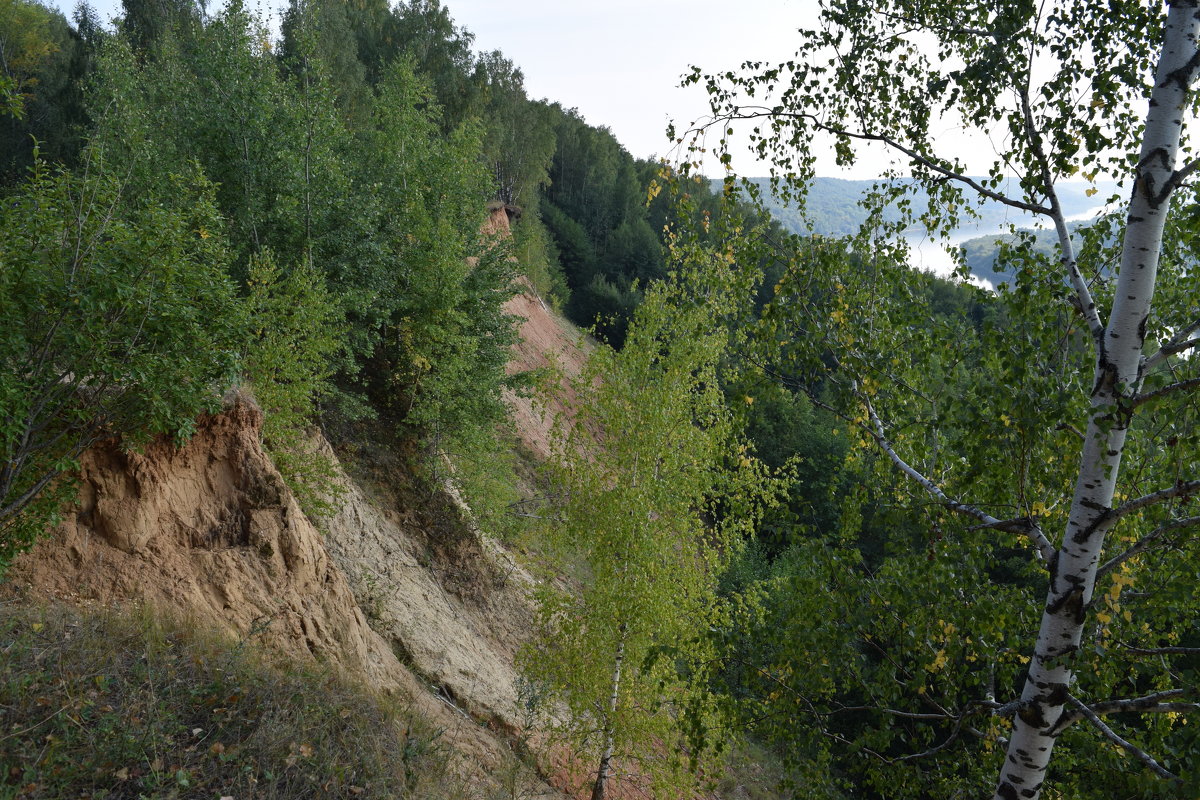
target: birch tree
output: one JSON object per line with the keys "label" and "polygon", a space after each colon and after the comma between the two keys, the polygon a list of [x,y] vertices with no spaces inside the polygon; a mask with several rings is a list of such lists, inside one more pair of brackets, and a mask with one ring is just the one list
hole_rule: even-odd
{"label": "birch tree", "polygon": [[[1197,369],[1188,355],[1200,341],[1195,285],[1194,154],[1188,135],[1195,113],[1200,3],[946,3],[834,0],[822,3],[820,29],[800,32],[800,52],[784,65],[747,62],[740,72],[687,78],[708,88],[713,115],[679,140],[697,150],[714,136],[727,166],[734,137],[743,134],[770,161],[780,191],[802,201],[822,141],[830,144],[841,164],[851,164],[865,146],[887,150],[895,159],[870,202],[873,220],[853,242],[794,241],[792,270],[777,283],[761,321],[766,340],[797,357],[768,367],[834,410],[920,499],[930,524],[929,561],[937,561],[939,540],[953,538],[976,555],[1021,546],[1041,576],[1037,583],[975,569],[1009,599],[1021,588],[1030,598],[964,621],[976,636],[947,621],[951,610],[979,595],[963,579],[973,569],[944,570],[937,638],[924,639],[934,658],[909,671],[909,706],[873,710],[903,723],[921,722],[941,732],[905,756],[856,744],[857,754],[898,770],[920,758],[970,752],[972,738],[1005,752],[991,761],[996,800],[1037,800],[1060,740],[1122,754],[1114,770],[1162,779],[1155,790],[1137,783],[1136,797],[1197,785],[1191,735],[1180,734],[1180,721],[1197,711],[1191,624],[1195,594],[1177,582],[1197,556],[1186,499],[1200,491],[1194,422]],[[908,293],[900,231],[915,218],[934,235],[946,233],[972,214],[973,203],[1000,203],[1057,231],[1057,260],[1040,259],[1023,236],[1003,254],[1014,285],[978,302],[1002,308],[1001,321],[938,327]],[[1062,181],[1103,175],[1122,179],[1128,197],[1077,244],[1057,196]],[[956,638],[959,656],[990,677],[971,697],[935,686],[930,679],[948,668],[948,640]],[[975,132],[979,149],[997,154],[986,176],[973,175],[938,133],[949,128]],[[995,680],[1005,652],[996,642],[1016,629],[1038,630],[1009,686]],[[943,773],[941,786],[967,786],[968,767]],[[903,649],[878,640],[869,645],[891,660]],[[855,565],[827,563],[832,575],[847,581]],[[889,225],[878,212],[890,204],[904,219]],[[927,191],[928,205],[916,206],[917,189]],[[930,597],[929,586],[913,587],[913,596]],[[1060,783],[1054,797],[1079,791]],[[895,624],[909,636],[912,619]]]}
{"label": "birch tree", "polygon": [[727,411],[717,375],[728,336],[717,320],[731,298],[705,297],[703,288],[677,281],[654,288],[638,311],[625,346],[619,353],[599,344],[574,386],[576,414],[565,425],[551,471],[559,496],[540,541],[553,546],[573,583],[566,589],[548,582],[540,596],[540,633],[525,659],[527,673],[569,711],[563,730],[574,747],[593,757],[591,800],[604,800],[612,783],[649,783],[656,797],[675,796],[694,782],[688,769],[699,760],[701,745],[682,723],[685,719],[703,719],[706,704],[704,629],[716,618],[715,583],[729,550],[752,522],[769,485],[758,464],[737,441],[732,415]]}

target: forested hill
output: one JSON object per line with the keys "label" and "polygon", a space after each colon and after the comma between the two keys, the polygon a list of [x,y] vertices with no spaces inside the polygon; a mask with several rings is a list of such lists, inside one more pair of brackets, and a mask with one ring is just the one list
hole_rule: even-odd
{"label": "forested hill", "polygon": [[[831,236],[841,236],[855,233],[868,216],[861,206],[863,201],[876,180],[850,180],[824,177],[815,179],[802,209],[796,202],[783,202],[771,192],[769,177],[746,178],[760,190],[763,204],[786,229],[798,234],[813,233]],[[1088,212],[1100,204],[1096,200],[1109,196],[1115,187],[1111,182],[1098,181],[1094,184],[1079,181],[1061,183],[1058,187],[1060,200],[1068,217],[1074,217]],[[1009,223],[1024,227],[1032,224],[1032,219],[1000,204],[988,203],[979,208],[980,220],[970,222],[970,228],[982,234],[994,231]],[[921,210],[928,202],[928,193],[919,189],[912,195],[914,207]],[[900,216],[894,209],[889,209],[884,218],[894,221]],[[1087,194],[1091,189],[1097,189],[1092,195]]]}

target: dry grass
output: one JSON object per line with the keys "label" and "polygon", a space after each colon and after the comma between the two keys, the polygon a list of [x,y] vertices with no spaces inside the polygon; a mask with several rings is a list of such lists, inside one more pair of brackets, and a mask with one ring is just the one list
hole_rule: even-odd
{"label": "dry grass", "polygon": [[439,732],[392,701],[344,681],[318,666],[271,661],[247,644],[160,622],[147,614],[106,610],[85,614],[59,607],[31,608],[0,604],[0,799],[27,800],[46,798],[233,798],[237,800],[323,798],[452,798],[466,795],[465,787],[449,774]]}

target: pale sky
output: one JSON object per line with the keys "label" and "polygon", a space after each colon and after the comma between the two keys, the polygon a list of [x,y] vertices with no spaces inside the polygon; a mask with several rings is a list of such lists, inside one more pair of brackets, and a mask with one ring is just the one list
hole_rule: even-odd
{"label": "pale sky", "polygon": [[[665,127],[672,118],[680,129],[707,112],[706,95],[702,87],[679,88],[680,77],[695,63],[707,72],[737,68],[744,60],[785,61],[794,54],[795,30],[815,24],[818,0],[608,0],[599,3],[576,0],[442,0],[457,23],[474,33],[476,51],[500,50],[524,72],[528,95],[577,108],[590,124],[608,127],[635,157],[670,154]],[[818,174],[840,177],[867,178],[879,175],[884,165],[883,157],[867,157],[851,172],[837,171],[830,158]],[[741,175],[764,175],[768,170],[743,150],[734,152],[734,169]],[[120,12],[120,0],[91,0],[105,21]],[[42,0],[52,2],[69,15],[76,0]],[[282,5],[284,0],[261,0],[265,12]],[[710,175],[723,174],[715,165],[706,166]],[[220,0],[210,0],[209,12],[223,4]],[[947,136],[958,140],[957,131]]]}
{"label": "pale sky", "polygon": [[[625,147],[638,158],[666,154],[670,146],[664,132],[672,117],[680,128],[708,111],[703,87],[678,88],[680,78],[694,63],[707,71],[734,69],[745,60],[784,61],[794,53],[795,29],[815,21],[816,0],[612,0],[594,3],[533,0],[505,4],[495,0],[448,0],[447,5],[455,19],[474,33],[479,50],[500,49],[525,72],[528,94],[578,108],[589,123],[609,127]],[[746,173],[762,174],[766,169],[741,170]]]}

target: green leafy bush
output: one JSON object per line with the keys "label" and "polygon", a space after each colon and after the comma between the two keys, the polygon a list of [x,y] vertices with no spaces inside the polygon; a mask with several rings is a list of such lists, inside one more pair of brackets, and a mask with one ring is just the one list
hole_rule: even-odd
{"label": "green leafy bush", "polygon": [[300,264],[284,275],[268,250],[253,259],[249,265],[247,311],[251,330],[243,370],[264,413],[263,432],[264,444],[283,477],[309,515],[321,516],[332,511],[330,499],[339,495],[332,460],[311,448],[304,432],[314,419],[317,402],[328,392],[334,354],[341,346],[339,312],[324,284],[324,278],[308,265]]}
{"label": "green leafy bush", "polygon": [[232,377],[244,321],[226,270],[227,253],[210,185],[197,170],[171,180],[175,204],[147,202],[130,197],[95,153],[81,173],[54,171],[39,162],[25,187],[5,201],[0,218],[0,363],[0,567],[31,542],[70,492],[65,476],[83,450],[100,439],[120,434],[131,447],[159,434],[189,435],[197,414],[213,406]]}

